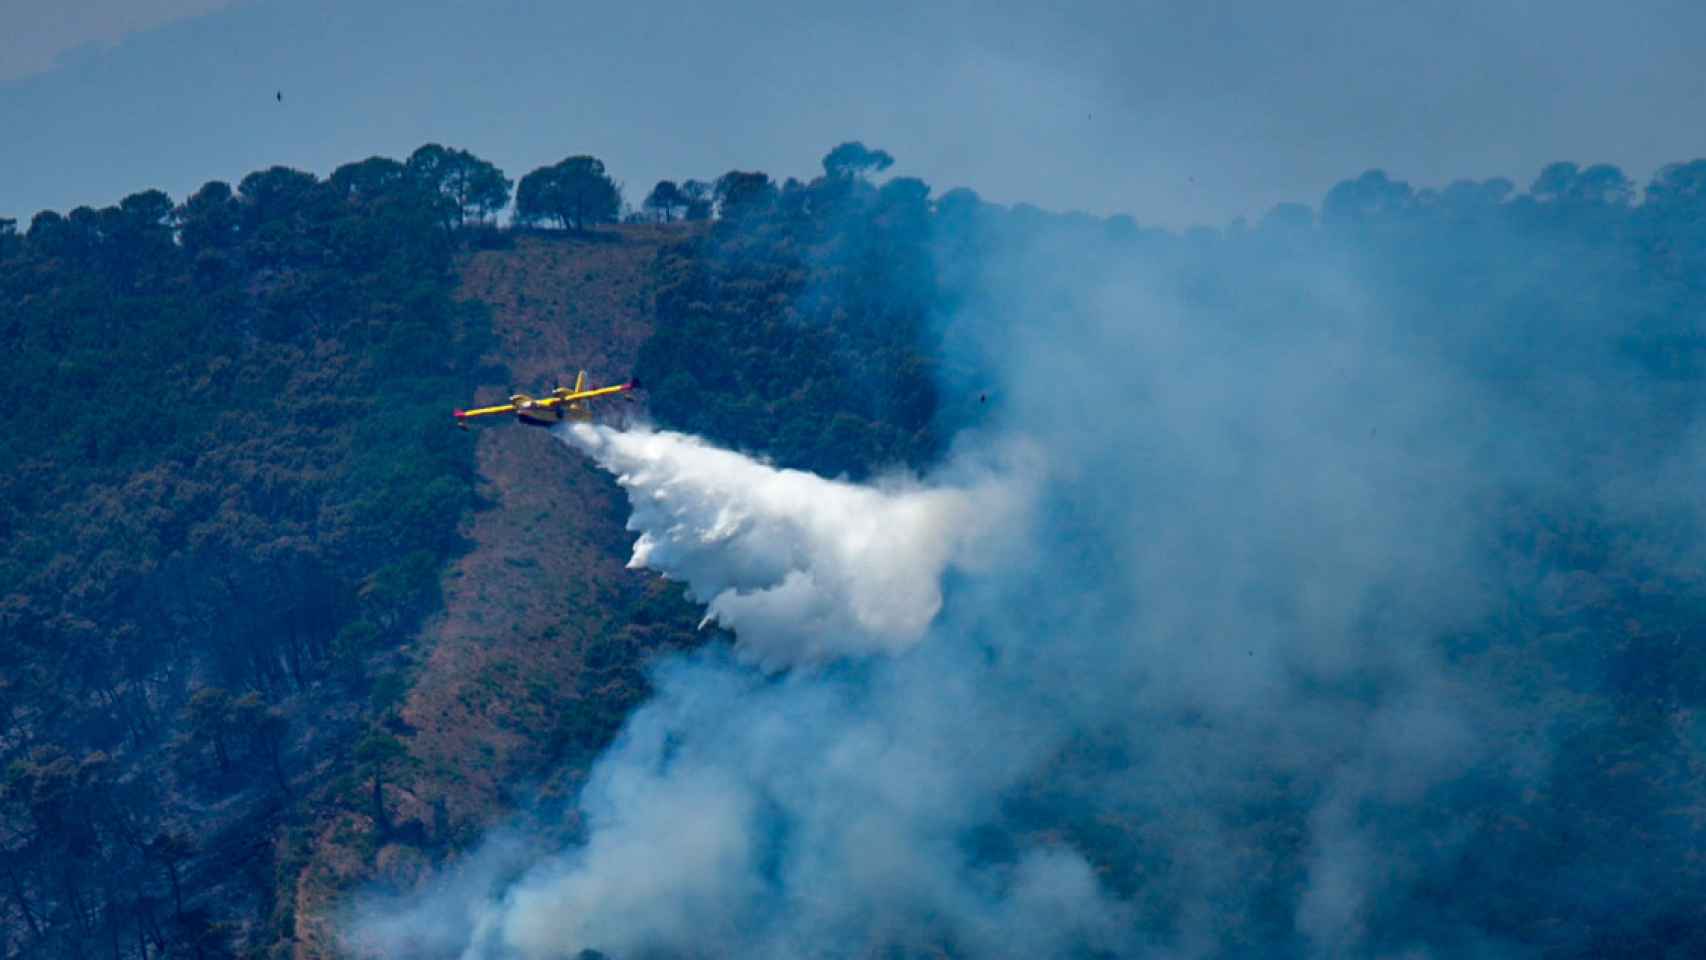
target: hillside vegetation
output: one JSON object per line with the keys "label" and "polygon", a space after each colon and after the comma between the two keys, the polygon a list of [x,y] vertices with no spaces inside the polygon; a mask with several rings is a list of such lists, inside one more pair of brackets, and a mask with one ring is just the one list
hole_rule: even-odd
{"label": "hillside vegetation", "polygon": [[[489,428],[472,438],[449,427],[450,405],[552,386],[585,366],[600,380],[631,374],[660,300],[702,277],[704,207],[689,207],[690,223],[615,227],[601,166],[576,158],[540,172],[523,221],[555,220],[567,233],[497,230],[487,218],[507,197],[510,182],[478,157],[428,144],[404,163],[373,157],[320,178],[281,167],[205,187],[180,205],[151,190],[109,208],[40,213],[23,233],[0,221],[0,328],[14,347],[0,359],[6,389],[0,504],[0,710],[7,719],[0,747],[1,956],[323,954],[335,950],[325,923],[341,895],[376,877],[399,883],[477,839],[483,827],[518,808],[513,781],[559,778],[564,792],[647,689],[639,667],[657,647],[698,642],[697,616],[675,589],[623,568],[628,543],[615,485],[538,432]],[[821,338],[793,356],[826,370],[834,344]],[[858,425],[874,435],[896,433],[880,416]]]}
{"label": "hillside vegetation", "polygon": [[369,163],[342,169],[327,181],[280,167],[247,176],[236,190],[212,182],[178,208],[154,190],[109,209],[38,215],[23,238],[8,235],[0,268],[0,377],[9,398],[0,427],[0,543],[4,787],[0,839],[9,884],[6,951],[78,956],[94,942],[146,954],[184,941],[204,952],[227,940],[267,940],[251,927],[275,894],[268,846],[275,826],[368,712],[368,696],[389,697],[385,658],[438,604],[438,570],[461,549],[457,520],[475,501],[475,460],[441,425],[442,402],[476,376],[491,334],[482,307],[452,300],[454,237],[438,187],[419,169]]}
{"label": "hillside vegetation", "polygon": [[[475,847],[487,828],[520,810],[555,807],[573,796],[597,752],[612,738],[627,712],[648,694],[643,661],[658,651],[697,643],[699,611],[683,600],[677,587],[625,566],[631,544],[622,495],[611,480],[546,432],[499,421],[481,425],[464,438],[476,452],[482,505],[463,526],[468,548],[445,573],[442,612],[426,624],[411,651],[406,688],[383,726],[400,748],[382,798],[374,802],[369,781],[352,778],[339,789],[354,802],[321,807],[300,832],[302,864],[279,922],[291,922],[298,957],[324,956],[335,951],[337,911],[347,896],[368,887],[405,891],[429,872]],[[622,225],[592,238],[528,233],[499,249],[473,250],[459,255],[457,299],[482,303],[492,311],[492,360],[503,361],[508,377],[467,384],[464,389],[492,399],[572,381],[574,370],[585,368],[596,384],[625,378],[651,326],[654,264],[663,249],[686,238],[678,227]],[[560,826],[541,830],[535,841],[565,840]],[[618,401],[613,418],[635,412]]]}
{"label": "hillside vegetation", "polygon": [[[960,429],[1000,413],[988,358],[961,347],[992,272],[1031,245],[1107,251],[1152,262],[1200,322],[1282,322],[1321,306],[1285,283],[1285,266],[1329,260],[1376,284],[1412,347],[1445,358],[1550,431],[1578,430],[1582,487],[1548,500],[1508,488],[1481,502],[1509,575],[1489,620],[1436,643],[1453,664],[1493,685],[1523,723],[1489,737],[1555,737],[1561,746],[1541,788],[1514,796],[1498,763],[1442,788],[1428,831],[1469,835],[1419,890],[1372,921],[1395,931],[1445,920],[1551,956],[1655,956],[1667,949],[1706,950],[1706,867],[1675,838],[1696,836],[1706,795],[1706,618],[1696,516],[1608,514],[1586,486],[1633,479],[1694,443],[1706,347],[1706,160],[1664,169],[1644,194],[1612,167],[1550,166],[1523,195],[1503,180],[1417,191],[1376,171],[1337,186],[1314,211],[1282,206],[1260,224],[1175,236],[1130,222],[997,207],[905,177],[873,183],[889,158],[850,143],[808,184],[748,171],[662,189],[623,227],[601,163],[583,156],[532,173],[520,220],[563,230],[494,227],[510,182],[474,156],[429,146],[403,164],[375,157],[320,178],[280,167],[206,187],[181,204],[150,190],[108,209],[39,214],[23,233],[0,223],[0,464],[0,957],[332,955],[329,919],[348,893],[373,880],[402,890],[455,859],[516,810],[565,800],[646,689],[647,658],[705,640],[675,588],[625,569],[624,505],[614,484],[544,434],[499,423],[470,436],[450,428],[448,407],[590,370],[601,381],[639,374],[656,421],[802,468],[861,479],[897,465],[928,468]],[[1072,788],[1122,747],[1109,731],[1087,731],[1081,745],[1011,799],[1007,827],[1077,845],[1159,938],[1178,920],[1142,802],[1086,806]],[[1217,946],[1231,955],[1302,955],[1293,909],[1314,786],[1256,774],[1235,810],[1250,902]],[[1078,272],[1037,272],[1040,310],[1073,300]],[[573,817],[537,823],[539,844],[573,840]],[[1616,896],[1555,895],[1588,877]]]}

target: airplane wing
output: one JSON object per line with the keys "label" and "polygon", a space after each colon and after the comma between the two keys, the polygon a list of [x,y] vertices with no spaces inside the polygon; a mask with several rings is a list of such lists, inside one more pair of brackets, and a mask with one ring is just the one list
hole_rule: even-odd
{"label": "airplane wing", "polygon": [[558,398],[564,401],[575,401],[619,393],[634,389],[637,385],[634,381],[628,383],[589,390],[579,390]]}
{"label": "airplane wing", "polygon": [[466,420],[475,417],[515,413],[518,408],[512,403],[465,410],[458,409],[453,411],[453,415],[459,427],[466,429]]}
{"label": "airplane wing", "polygon": [[459,418],[475,417],[516,412],[517,408],[513,403],[465,410],[454,411]]}

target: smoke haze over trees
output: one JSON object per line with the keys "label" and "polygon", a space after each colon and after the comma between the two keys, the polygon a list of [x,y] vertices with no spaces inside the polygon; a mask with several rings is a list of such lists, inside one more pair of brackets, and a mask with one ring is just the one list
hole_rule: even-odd
{"label": "smoke haze over trees", "polygon": [[[511,237],[474,231],[508,200],[504,173],[470,153],[440,146],[345,165],[324,179],[280,166],[204,187],[179,204],[158,191],[0,227],[0,379],[12,400],[0,415],[0,956],[144,956],[290,948],[290,891],[311,803],[364,812],[369,872],[383,847],[412,849],[446,880],[368,911],[354,927],[382,942],[540,954],[961,955],[1646,956],[1706,951],[1706,871],[1691,854],[1706,789],[1706,556],[1701,555],[1702,379],[1706,374],[1706,160],[1672,165],[1640,187],[1606,164],[1553,163],[1522,188],[1502,178],[1421,188],[1373,170],[1250,224],[1178,234],[1109,219],[1000,206],[884,172],[894,158],[852,141],[830,152],[809,184],[742,169],[651,193],[682,239],[658,258],[657,326],[638,361],[659,424],[791,468],[881,486],[900,468],[952,488],[970,462],[1021,439],[1047,455],[1011,549],[935,572],[942,609],[923,636],[788,672],[752,665],[723,642],[652,664],[656,696],[632,713],[565,818],[476,847],[391,815],[407,776],[454,782],[462,770],[420,769],[393,708],[411,681],[391,654],[431,614],[478,476],[443,409],[490,370],[484,310],[449,296],[458,249]],[[555,226],[566,257],[622,212],[615,181],[593,157],[576,157],[521,178],[516,220]],[[567,735],[607,744],[627,699],[563,718]],[[796,543],[784,524],[742,540],[749,557]],[[646,652],[607,645],[597,669],[635,671]],[[882,604],[881,592],[820,590],[818,603]],[[772,641],[789,622],[765,610]]]}
{"label": "smoke haze over trees", "polygon": [[[806,185],[739,171],[718,180],[719,221],[678,293],[660,298],[660,328],[642,358],[663,423],[825,473],[861,476],[901,460],[935,471],[1006,436],[1034,439],[1048,456],[1027,544],[979,573],[949,575],[939,622],[916,649],[773,679],[716,649],[672,660],[580,798],[590,834],[491,893],[491,872],[473,861],[479,882],[372,907],[358,932],[395,947],[431,911],[434,948],[477,955],[800,954],[1281,955],[1653,956],[1706,947],[1693,907],[1706,893],[1706,875],[1689,856],[1704,780],[1700,467],[1703,161],[1664,168],[1644,193],[1607,165],[1552,164],[1522,194],[1502,179],[1418,189],[1379,170],[1340,183],[1314,211],[1287,204],[1256,225],[1175,235],[1132,223],[985,205],[972,194],[837,172]],[[889,414],[915,366],[927,371],[927,415],[908,432]],[[762,531],[766,522],[729,505],[728,529]]]}

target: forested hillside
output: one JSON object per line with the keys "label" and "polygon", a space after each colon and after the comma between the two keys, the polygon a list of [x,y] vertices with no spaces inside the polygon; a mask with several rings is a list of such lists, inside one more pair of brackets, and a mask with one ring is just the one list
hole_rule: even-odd
{"label": "forested hillside", "polygon": [[783,465],[860,478],[874,466],[905,464],[916,468],[929,462],[944,438],[932,419],[937,409],[935,358],[929,345],[931,316],[941,305],[933,261],[929,187],[915,179],[895,179],[877,188],[862,174],[888,160],[886,154],[842,153],[826,162],[826,175],[808,185],[791,180],[779,187],[760,172],[733,172],[717,181],[721,219],[694,251],[692,269],[660,297],[658,331],[641,352],[639,375],[654,386],[652,406],[662,423],[773,457]]}
{"label": "forested hillside", "polygon": [[[535,172],[517,210],[521,223],[552,221],[567,232],[502,231],[489,223],[510,182],[478,157],[429,144],[404,163],[374,157],[320,178],[280,167],[205,187],[180,205],[152,190],[111,206],[0,224],[0,326],[15,347],[0,358],[0,378],[15,401],[5,409],[0,704],[5,711],[0,848],[6,870],[0,955],[306,954],[334,950],[324,925],[338,898],[371,877],[403,878],[480,837],[481,827],[517,807],[509,780],[557,776],[563,763],[587,763],[646,687],[637,667],[657,645],[694,642],[695,612],[665,585],[621,570],[626,548],[613,486],[540,433],[488,431],[476,443],[451,427],[445,411],[471,397],[547,388],[583,365],[603,379],[629,375],[660,300],[740,265],[702,253],[738,234],[703,235],[706,201],[684,203],[689,223],[614,228],[620,201],[597,161],[578,157]],[[835,416],[849,385],[822,333],[790,356],[827,374],[840,391],[789,407],[813,427]],[[759,341],[739,342],[721,398],[773,380]],[[863,421],[841,433],[871,450],[898,434],[868,403]],[[815,447],[845,469],[866,470],[882,461]],[[904,351],[920,317],[916,310],[897,335],[866,332]]]}
{"label": "forested hillside", "polygon": [[[1484,618],[1427,641],[1503,701],[1486,761],[1429,794],[1412,858],[1426,881],[1367,921],[1403,949],[1406,932],[1450,923],[1547,956],[1645,956],[1706,949],[1706,868],[1688,850],[1706,803],[1706,592],[1697,513],[1640,491],[1695,468],[1706,352],[1706,160],[1665,168],[1643,192],[1612,167],[1549,166],[1523,194],[1500,179],[1419,191],[1376,171],[1338,185],[1313,209],[1284,205],[1258,224],[1174,234],[1112,220],[998,207],[906,177],[875,183],[888,155],[848,143],[807,183],[737,170],[711,183],[660,184],[629,225],[602,163],[578,156],[524,177],[514,227],[495,225],[511,182],[478,157],[429,145],[403,163],[375,157],[320,178],[279,167],[207,186],[180,204],[155,191],[0,230],[0,686],[0,957],[325,956],[337,951],[329,920],[347,895],[374,880],[401,890],[449,864],[515,811],[566,801],[647,687],[647,658],[707,640],[677,589],[625,568],[624,506],[614,485],[545,434],[497,423],[471,436],[452,429],[447,410],[588,369],[604,381],[638,373],[657,423],[832,476],[932,465],[962,428],[1006,417],[994,353],[968,318],[1005,309],[1068,314],[1099,269],[1141,259],[1195,323],[1258,330],[1348,308],[1297,276],[1354,275],[1409,349],[1438,359],[1542,437],[1568,436],[1569,484],[1479,490],[1473,506],[1501,572]],[[1092,730],[1003,805],[1010,834],[1076,845],[1159,943],[1182,932],[1187,870],[1161,853],[1153,799],[1140,791],[1084,800],[1130,746],[1113,730]],[[1306,955],[1295,925],[1301,851],[1321,782],[1257,770],[1216,815],[1239,841],[1238,913],[1208,953]],[[1538,739],[1558,744],[1538,786],[1517,787],[1512,758]],[[573,842],[572,817],[534,824],[536,843]],[[1527,448],[1517,435],[1471,453],[1505,462]],[[1143,414],[1134,409],[1076,411],[1091,424]],[[905,949],[951,951],[927,929]],[[973,837],[998,859],[1010,836]],[[1355,700],[1362,677],[1321,695]],[[1396,807],[1361,811],[1370,820],[1413,815]]]}
{"label": "forested hillside", "polygon": [[458,519],[475,502],[473,458],[439,423],[442,401],[476,376],[489,335],[483,309],[449,299],[460,204],[443,189],[426,150],[408,166],[378,159],[342,168],[326,181],[280,167],[205,187],[179,206],[152,190],[112,208],[37,215],[23,238],[8,234],[0,274],[1,381],[10,400],[3,411],[4,593],[0,667],[5,699],[3,846],[9,888],[6,951],[70,957],[102,944],[137,953],[267,940],[254,926],[275,894],[270,843],[318,773],[345,760],[351,737],[396,683],[385,658],[438,603],[438,570],[459,550]]}

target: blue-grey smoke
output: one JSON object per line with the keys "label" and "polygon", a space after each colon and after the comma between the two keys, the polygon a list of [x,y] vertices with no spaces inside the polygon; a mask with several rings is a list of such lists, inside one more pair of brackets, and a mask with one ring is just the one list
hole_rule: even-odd
{"label": "blue-grey smoke", "polygon": [[[1521,325],[1429,309],[1390,280],[1394,261],[1279,222],[1241,235],[1168,237],[988,209],[941,229],[941,269],[962,286],[938,330],[954,371],[947,394],[993,383],[990,413],[960,435],[947,463],[982,462],[1020,440],[1041,460],[1004,546],[974,565],[928,564],[940,602],[918,643],[812,646],[811,669],[774,673],[731,650],[711,649],[660,664],[655,693],[599,762],[581,798],[588,840],[499,883],[367,911],[354,939],[387,950],[421,910],[433,910],[437,949],[473,958],[564,956],[586,948],[618,956],[870,957],[888,948],[962,956],[1519,955],[1531,949],[1452,884],[1524,881],[1523,864],[1482,864],[1474,848],[1543,820],[1532,796],[1549,785],[1562,740],[1583,727],[1572,635],[1533,637],[1514,611],[1579,607],[1589,586],[1553,575],[1507,536],[1524,509],[1630,524],[1697,510],[1687,450],[1632,477],[1624,429],[1664,403],[1660,390],[1606,387],[1635,375],[1588,311],[1549,318],[1546,341],[1512,342]],[[1563,852],[1543,875],[1581,885],[1555,902],[1611,904],[1606,870]],[[709,597],[734,581],[711,542],[692,559]],[[644,534],[664,539],[680,519],[653,510]],[[1513,266],[1503,281],[1517,287],[1534,279]],[[1700,729],[1676,732],[1700,756]],[[773,650],[787,626],[766,620]],[[1688,551],[1644,563],[1689,563]]]}

